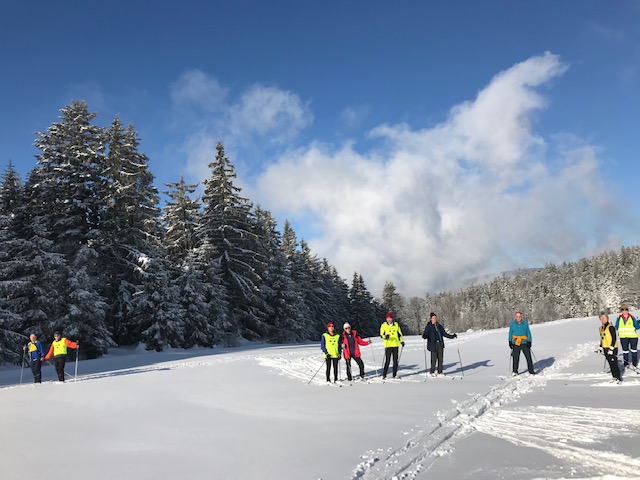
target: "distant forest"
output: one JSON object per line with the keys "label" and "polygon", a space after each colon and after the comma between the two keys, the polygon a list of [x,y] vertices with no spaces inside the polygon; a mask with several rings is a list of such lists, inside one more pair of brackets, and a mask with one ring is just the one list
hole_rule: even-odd
{"label": "distant forest", "polygon": [[[381,300],[373,297],[356,271],[348,284],[327,260],[318,258],[285,220],[281,233],[271,212],[251,203],[234,183],[236,172],[221,143],[216,144],[201,197],[193,196],[198,186],[180,178],[158,191],[145,154],[139,151],[140,140],[134,127],[115,118],[108,128],[97,126],[85,103],[77,100],[61,110],[59,119],[44,132],[36,134],[36,164],[24,181],[9,163],[0,182],[0,361],[19,362],[28,335],[35,332],[48,344],[55,329],[68,338],[81,341],[83,357],[97,357],[112,347],[142,343],[149,349],[231,346],[250,341],[282,343],[317,341],[330,320],[340,328],[346,320],[365,336],[377,336],[386,311],[393,311],[406,334],[421,333],[429,311],[435,311],[451,331],[505,326],[517,308],[533,323],[574,316],[595,315],[600,309],[615,308],[622,302],[640,304],[640,248],[627,247],[589,259],[505,275],[483,284],[470,286],[459,291],[404,298],[391,282],[386,282]],[[160,194],[167,200],[160,209]]]}

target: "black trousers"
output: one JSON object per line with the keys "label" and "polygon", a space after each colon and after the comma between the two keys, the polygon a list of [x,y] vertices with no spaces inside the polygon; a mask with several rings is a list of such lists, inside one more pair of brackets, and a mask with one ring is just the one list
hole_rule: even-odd
{"label": "black trousers", "polygon": [[430,373],[434,373],[437,367],[437,373],[443,373],[443,347],[442,343],[438,342],[436,344],[435,350],[431,351],[431,364]]}
{"label": "black trousers", "polygon": [[58,380],[64,382],[65,378],[65,372],[64,370],[66,362],[66,355],[62,355],[60,356],[54,357],[54,364],[56,372],[58,376]]}
{"label": "black trousers", "polygon": [[34,382],[37,383],[41,383],[41,371],[42,363],[40,359],[33,360],[32,358],[30,366],[34,377]]}
{"label": "black trousers", "polygon": [[522,351],[526,359],[527,363],[528,373],[535,373],[534,370],[530,346],[528,343],[524,343],[519,346],[514,345],[512,353],[513,359],[513,372],[518,373],[519,368],[520,352]]}
{"label": "black trousers", "polygon": [[[620,338],[620,343],[623,353],[624,365],[626,366],[631,362],[634,366],[638,366],[638,351],[637,353],[638,338]],[[629,352],[631,352],[631,358],[630,358]]]}
{"label": "black trousers", "polygon": [[[358,365],[359,366],[360,376],[362,378],[364,378],[364,364],[361,358],[359,357],[352,357]],[[347,378],[350,382],[352,380],[351,363],[351,358],[345,358],[347,374]]]}
{"label": "black trousers", "polygon": [[617,351],[612,354],[605,353],[605,357],[610,367],[611,373],[614,378],[618,380],[621,380],[620,368],[617,359]]}
{"label": "black trousers", "polygon": [[386,347],[385,350],[385,359],[383,371],[383,377],[384,379],[387,375],[388,370],[391,358],[393,357],[393,377],[395,378],[397,374],[398,366],[398,347]]}
{"label": "black trousers", "polygon": [[339,358],[333,358],[329,357],[325,359],[326,363],[326,380],[330,382],[330,376],[331,368],[333,365],[334,377],[334,381],[337,381],[338,377],[338,366]]}

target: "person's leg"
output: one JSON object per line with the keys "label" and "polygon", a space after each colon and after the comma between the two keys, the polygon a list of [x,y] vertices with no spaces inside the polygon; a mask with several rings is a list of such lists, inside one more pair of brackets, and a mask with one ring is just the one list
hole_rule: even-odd
{"label": "person's leg", "polygon": [[630,345],[631,361],[633,366],[636,367],[638,366],[638,353],[637,348],[638,342],[638,338],[632,338],[634,339],[630,339]]}
{"label": "person's leg", "polygon": [[620,338],[620,343],[623,355],[624,364],[625,368],[629,363],[629,359],[630,339],[628,338]]}
{"label": "person's leg", "polygon": [[352,381],[351,364],[351,358],[345,358],[346,368],[347,376],[347,380]]}
{"label": "person's leg", "polygon": [[362,361],[361,357],[354,357],[355,360],[358,365],[359,369],[360,377],[364,379],[365,375],[363,359]]}
{"label": "person's leg", "polygon": [[393,347],[392,351],[393,359],[393,375],[394,379],[397,375],[398,367],[398,347]]}
{"label": "person's leg", "polygon": [[65,378],[65,374],[64,369],[66,361],[66,360],[65,356],[61,356],[59,357],[54,357],[54,363],[56,371],[58,378],[58,380],[64,382]]}
{"label": "person's leg", "polygon": [[332,358],[333,367],[334,375],[334,382],[337,382],[338,380],[338,374],[339,358]]}
{"label": "person's leg", "polygon": [[437,364],[438,362],[437,370],[439,374],[443,374],[443,348],[442,344],[437,344]]}
{"label": "person's leg", "polygon": [[512,354],[513,360],[513,372],[517,374],[519,371],[519,363],[521,347],[522,346],[518,346],[514,345]]}
{"label": "person's leg", "polygon": [[527,363],[528,372],[532,374],[536,373],[535,372],[534,370],[532,358],[530,346],[529,344],[526,344],[522,346],[522,350],[526,359]]}
{"label": "person's leg", "polygon": [[34,382],[37,383],[41,383],[41,371],[42,363],[39,358],[38,360],[33,360],[31,365],[33,374],[34,374]]}
{"label": "person's leg", "polygon": [[326,366],[326,381],[329,382],[330,382],[331,363],[331,359],[328,357],[325,358]]}
{"label": "person's leg", "polygon": [[388,371],[390,361],[391,357],[391,347],[387,347],[386,349],[385,347],[385,359],[383,369],[383,378],[386,378]]}
{"label": "person's leg", "polygon": [[430,374],[434,374],[436,370],[437,358],[437,351],[435,350],[433,350],[429,353],[431,353],[431,361]]}
{"label": "person's leg", "polygon": [[606,359],[610,367],[611,373],[613,377],[614,378],[620,381],[621,381],[621,377],[620,370],[616,355],[613,355],[605,354]]}

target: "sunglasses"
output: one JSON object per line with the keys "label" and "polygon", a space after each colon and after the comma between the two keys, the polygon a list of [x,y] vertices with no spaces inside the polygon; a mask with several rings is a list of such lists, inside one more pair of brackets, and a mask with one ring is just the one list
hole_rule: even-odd
{"label": "sunglasses", "polygon": [[626,308],[624,308],[620,310],[624,311],[628,311],[628,309]]}

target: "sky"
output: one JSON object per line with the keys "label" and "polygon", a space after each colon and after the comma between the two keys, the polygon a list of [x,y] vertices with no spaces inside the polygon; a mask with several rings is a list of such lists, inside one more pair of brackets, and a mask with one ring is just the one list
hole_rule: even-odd
{"label": "sky", "polygon": [[638,399],[640,375],[626,370],[619,385],[603,366],[603,357],[597,353],[599,319],[591,317],[531,325],[535,376],[527,375],[525,358],[520,358],[519,375],[511,378],[507,329],[462,332],[456,339],[445,339],[443,376],[426,376],[429,365],[422,337],[408,336],[399,361],[398,380],[380,380],[383,342],[376,336],[371,346],[361,347],[366,381],[345,382],[345,362],[341,361],[339,382],[327,385],[319,342],[305,345],[252,345],[231,349],[188,349],[145,352],[143,347],[112,349],[100,359],[79,361],[75,380],[75,363],[67,362],[65,383],[57,383],[53,365],[42,366],[43,384],[34,384],[30,369],[12,365],[0,366],[0,457],[3,479],[31,478],[111,480],[115,478],[147,480],[182,478],[193,480],[373,480],[450,478],[464,480],[576,479],[607,480],[638,479],[640,427]]}
{"label": "sky", "polygon": [[424,2],[341,2],[335,5],[294,1],[111,1],[108,9],[98,3],[75,0],[56,3],[40,0],[5,4],[0,22],[0,169],[12,163],[24,177],[36,164],[35,133],[45,131],[72,100],[85,100],[100,126],[108,126],[116,115],[136,127],[160,192],[183,175],[189,183],[206,180],[217,140],[222,142],[238,173],[237,183],[247,198],[272,212],[281,225],[287,220],[320,258],[327,258],[348,282],[357,271],[375,296],[388,280],[405,296],[455,289],[471,280],[507,271],[569,261],[640,242],[640,205],[633,181],[640,175],[638,128],[640,113],[640,0],[605,3],[588,0],[521,2],[498,1]]}

